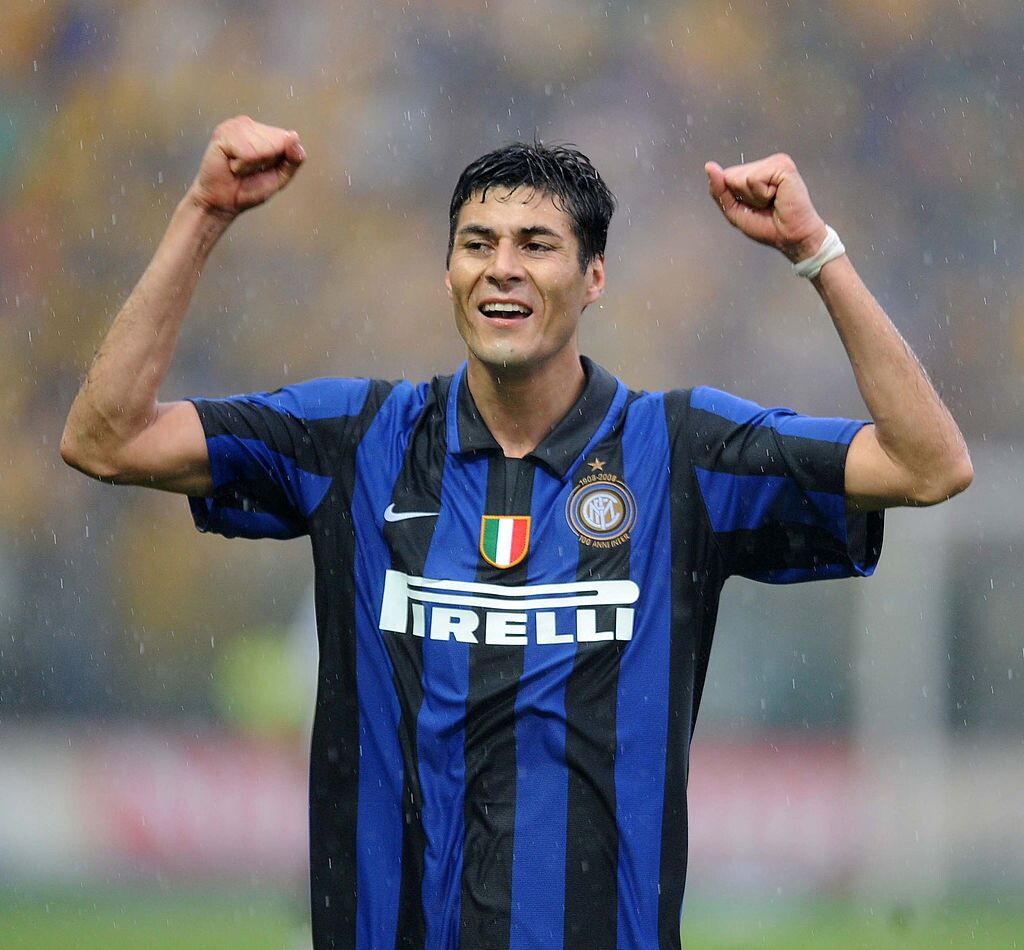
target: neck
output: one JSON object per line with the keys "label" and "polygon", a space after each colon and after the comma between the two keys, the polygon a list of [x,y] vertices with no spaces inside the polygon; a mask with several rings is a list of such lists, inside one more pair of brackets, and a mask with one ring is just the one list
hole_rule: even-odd
{"label": "neck", "polygon": [[552,359],[542,366],[521,374],[510,373],[484,365],[470,354],[467,379],[474,401],[487,427],[507,457],[522,458],[534,450],[571,408],[584,389],[586,377],[576,349],[561,359]]}

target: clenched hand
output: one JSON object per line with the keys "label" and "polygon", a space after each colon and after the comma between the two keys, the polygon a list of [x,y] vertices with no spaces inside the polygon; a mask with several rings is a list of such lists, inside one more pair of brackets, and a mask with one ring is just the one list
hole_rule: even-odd
{"label": "clenched hand", "polygon": [[712,161],[706,163],[704,169],[708,177],[709,191],[728,221],[753,240],[777,248],[794,263],[814,255],[820,247],[826,235],[825,224],[813,206],[806,186],[793,161],[788,155],[780,153],[756,161],[726,168]]}
{"label": "clenched hand", "polygon": [[246,116],[240,116],[225,121],[218,125],[204,154],[199,170],[190,190],[193,200],[204,210],[229,218],[264,202],[285,187],[305,160],[306,153],[300,142],[298,133],[258,123]]}

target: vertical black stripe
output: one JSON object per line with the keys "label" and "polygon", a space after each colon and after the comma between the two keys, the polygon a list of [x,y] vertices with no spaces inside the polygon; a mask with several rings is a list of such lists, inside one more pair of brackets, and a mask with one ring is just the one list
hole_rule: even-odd
{"label": "vertical black stripe", "polygon": [[680,913],[684,893],[687,863],[687,790],[689,746],[708,663],[721,586],[724,581],[722,562],[706,520],[692,466],[692,453],[689,441],[688,393],[668,393],[665,398],[666,421],[671,442],[670,508],[672,553],[672,629],[669,666],[668,723],[659,882],[659,947],[680,948]]}
{"label": "vertical black stripe", "polygon": [[[385,642],[394,670],[394,683],[401,711],[399,742],[402,751],[404,778],[402,798],[403,827],[401,876],[395,948],[399,950],[420,950],[425,946],[426,932],[422,893],[426,839],[422,817],[423,802],[417,751],[417,722],[423,699],[423,642],[420,637],[384,634]],[[413,434],[391,498],[397,512],[436,512],[440,510],[442,481],[446,456],[443,426],[443,407],[430,402]],[[385,538],[391,554],[393,568],[415,576],[422,576],[438,518],[420,517],[385,524]]]}
{"label": "vertical black stripe", "polygon": [[[355,537],[350,511],[356,471],[356,448],[392,388],[390,384],[374,383],[371,388],[357,424],[351,427],[348,439],[340,440],[334,432],[318,442],[326,448],[323,465],[335,477],[330,491],[309,525],[314,554],[317,626],[320,652],[317,696],[311,746],[309,798],[310,804],[310,885],[312,932],[316,950],[355,946],[356,910],[356,826],[359,777],[359,720],[356,681],[355,583],[354,572]],[[330,428],[329,419],[319,424]]]}
{"label": "vertical black stripe", "polygon": [[[512,871],[517,775],[516,762],[515,707],[518,685],[523,669],[523,647],[485,644],[486,631],[482,625],[477,634],[481,642],[470,649],[468,693],[465,732],[465,831],[461,904],[460,943],[465,950],[508,948],[510,940]],[[535,469],[531,462],[495,455],[489,460],[486,514],[530,514]],[[528,559],[508,569],[493,568],[481,558],[477,573],[479,582],[526,585]]]}
{"label": "vertical black stripe", "polygon": [[[566,757],[568,773],[564,950],[614,950],[617,942],[617,876],[619,840],[616,816],[615,765],[618,674],[624,642],[610,641],[577,644],[574,665],[566,687]],[[577,580],[629,579],[630,544],[627,540],[613,547],[598,547],[580,541]],[[621,429],[620,425],[584,461],[575,477],[576,484],[590,476],[623,476]],[[615,630],[614,608],[597,612],[597,630]],[[591,463],[604,462],[603,468],[594,468]]]}

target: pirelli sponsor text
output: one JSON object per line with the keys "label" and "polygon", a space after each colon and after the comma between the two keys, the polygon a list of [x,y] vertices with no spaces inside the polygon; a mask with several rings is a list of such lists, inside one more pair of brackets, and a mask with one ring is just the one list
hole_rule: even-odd
{"label": "pirelli sponsor text", "polygon": [[612,580],[514,586],[424,578],[389,569],[386,573],[379,625],[382,631],[432,640],[484,645],[520,646],[632,640],[635,608],[640,590],[632,580]]}

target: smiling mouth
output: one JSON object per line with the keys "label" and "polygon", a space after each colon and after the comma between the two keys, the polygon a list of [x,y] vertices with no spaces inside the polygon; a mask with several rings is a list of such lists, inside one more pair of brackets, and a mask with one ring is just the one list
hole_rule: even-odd
{"label": "smiling mouth", "polygon": [[532,309],[522,304],[516,303],[489,302],[480,305],[479,310],[484,316],[490,319],[502,319],[506,320],[525,319],[533,313]]}

